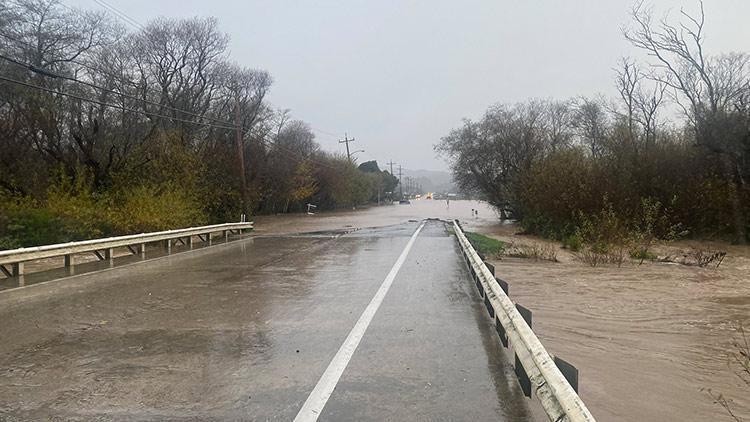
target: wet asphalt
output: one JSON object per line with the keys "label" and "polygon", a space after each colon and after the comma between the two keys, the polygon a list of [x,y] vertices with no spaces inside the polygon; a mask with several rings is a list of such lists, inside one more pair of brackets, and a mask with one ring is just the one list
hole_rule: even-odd
{"label": "wet asphalt", "polygon": [[[348,234],[322,233],[295,236],[255,237],[113,269],[0,292],[0,420],[293,420],[420,223],[411,222],[383,228],[359,230]],[[513,374],[512,359],[501,346],[461,257],[455,240],[441,221],[427,221],[320,416],[320,421],[377,420],[501,420],[516,421],[537,420],[540,414],[521,393]]]}

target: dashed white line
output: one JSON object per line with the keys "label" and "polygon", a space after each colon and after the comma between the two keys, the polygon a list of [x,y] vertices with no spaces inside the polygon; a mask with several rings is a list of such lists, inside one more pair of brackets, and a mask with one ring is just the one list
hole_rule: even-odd
{"label": "dashed white line", "polygon": [[386,295],[424,225],[424,220],[415,231],[378,290],[356,323],[321,377],[295,418],[294,422],[316,422],[358,346],[364,334]]}

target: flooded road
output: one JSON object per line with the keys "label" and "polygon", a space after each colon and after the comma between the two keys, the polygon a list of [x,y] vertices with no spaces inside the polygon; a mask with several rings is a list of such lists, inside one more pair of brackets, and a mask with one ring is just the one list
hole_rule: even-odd
{"label": "flooded road", "polygon": [[[512,258],[495,261],[497,274],[511,283],[511,299],[534,311],[534,329],[550,351],[577,365],[580,371],[581,396],[596,417],[603,421],[733,421],[721,407],[714,403],[707,390],[726,396],[737,417],[750,421],[750,393],[747,386],[736,376],[737,366],[732,360],[733,344],[739,338],[738,323],[750,328],[750,247],[712,243],[712,248],[727,250],[729,254],[719,268],[702,268],[666,263],[627,264],[620,268],[609,266],[592,268],[564,250],[558,248],[559,263]],[[518,226],[500,224],[494,211],[485,204],[471,201],[452,201],[449,209],[444,201],[413,201],[412,205],[380,208],[322,218],[323,226],[350,226],[387,224],[400,219],[436,216],[461,219],[466,229],[481,232],[509,242],[522,243],[544,242],[533,237],[517,235]],[[306,225],[305,215],[293,219]],[[479,217],[472,216],[471,209],[479,210]],[[692,246],[684,241],[674,246]],[[275,217],[269,217],[273,226]]]}
{"label": "flooded road", "polygon": [[340,237],[330,232],[308,235],[256,237],[104,271],[0,292],[0,336],[0,420],[18,421],[35,420],[293,420],[331,368],[341,364],[339,353],[395,269],[395,274],[362,337],[321,413],[321,420],[537,420],[539,415],[517,385],[511,364],[477,295],[454,240],[443,223],[428,223],[410,222],[373,229],[364,228]]}
{"label": "flooded road", "polygon": [[[289,420],[294,417],[422,217],[460,218],[465,228],[517,243],[543,242],[520,234],[517,226],[499,224],[494,211],[482,203],[467,201],[415,201],[410,205],[394,205],[331,214],[257,217],[255,238],[28,289],[23,295],[0,293],[3,344],[0,348],[0,419],[16,416],[23,420],[55,414],[73,420],[134,418],[139,420],[244,418]],[[511,299],[534,311],[534,330],[551,353],[562,356],[580,369],[580,394],[595,417],[602,421],[732,421],[704,390],[725,395],[740,418],[750,419],[750,396],[729,360],[738,322],[750,328],[750,248],[717,244],[730,252],[718,270],[662,263],[592,268],[560,249],[557,263],[504,257],[496,263],[496,273],[510,283]],[[533,419],[532,401],[519,399],[525,406],[505,408],[503,398],[517,394],[511,363],[500,348],[475,293],[452,262],[454,239],[433,228],[421,235],[371,325],[340,382],[346,388],[335,391],[326,409],[328,420],[365,419],[374,414],[397,420],[414,415],[425,421],[439,418],[437,411],[458,414],[453,420]],[[477,409],[474,397],[495,407]],[[288,234],[337,231],[306,236]]]}

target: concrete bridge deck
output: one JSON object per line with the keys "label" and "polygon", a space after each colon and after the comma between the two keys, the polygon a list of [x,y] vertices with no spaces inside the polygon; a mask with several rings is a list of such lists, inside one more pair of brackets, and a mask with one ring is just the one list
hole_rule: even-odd
{"label": "concrete bridge deck", "polygon": [[[428,221],[414,239],[421,222],[358,231],[336,238],[323,233],[305,236],[257,237],[49,283],[0,292],[0,419],[5,420],[277,420],[472,420],[539,420],[543,417],[521,393],[510,362],[502,348],[458,250],[456,242],[442,222]],[[354,350],[341,354],[357,327],[362,328],[362,317],[366,323]],[[396,273],[368,321],[365,317],[395,269]],[[401,266],[395,266],[413,239]],[[341,372],[338,378],[330,376],[332,368]],[[307,406],[322,399],[324,407]]]}

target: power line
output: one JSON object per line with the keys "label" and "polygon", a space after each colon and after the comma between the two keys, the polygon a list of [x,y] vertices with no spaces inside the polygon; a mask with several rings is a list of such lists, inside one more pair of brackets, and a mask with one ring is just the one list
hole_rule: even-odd
{"label": "power line", "polygon": [[314,130],[323,134],[325,134],[331,136],[337,137],[340,135],[331,132],[325,131],[321,129],[315,128],[311,128]]}
{"label": "power line", "polygon": [[[232,124],[225,121],[207,116],[203,116],[186,110],[176,108],[165,104],[161,104],[141,98],[138,98],[122,92],[107,89],[88,82],[62,75],[24,63],[8,57],[0,55],[0,57],[26,68],[37,73],[42,73],[47,76],[66,79],[75,82],[84,84],[97,89],[103,90],[146,103],[165,108],[175,111],[213,121],[223,124]],[[114,73],[75,59],[71,59],[67,62],[73,63],[89,70],[103,74],[112,78],[123,85],[127,85],[137,87],[137,83]],[[30,43],[12,37],[0,32],[0,36],[19,44],[26,45],[27,47],[34,48]],[[330,136],[334,139],[338,139],[338,135],[331,132],[310,126],[311,130]],[[145,93],[163,94],[158,90],[144,86],[143,89]],[[279,124],[280,120],[276,117],[271,119],[273,124]],[[61,3],[59,3],[64,6],[69,7]]]}
{"label": "power line", "polygon": [[[106,88],[95,84],[52,72],[11,58],[4,55],[0,55],[4,59],[38,74],[53,78],[58,78],[67,80],[127,98],[175,111],[203,119],[219,122],[219,125],[215,124],[196,122],[156,113],[140,110],[96,100],[11,79],[0,75],[1,80],[52,93],[107,107],[163,118],[186,123],[224,129],[236,130],[246,134],[250,129],[224,121],[167,105],[158,103]],[[107,9],[129,25],[141,30],[145,30],[144,26],[117,8],[109,4],[104,0],[93,0],[98,4]],[[137,84],[112,73],[101,70],[71,58],[70,62],[91,70],[110,76],[124,85],[138,86]],[[296,151],[291,150],[265,138],[266,135],[261,135],[257,138],[267,146],[279,148],[288,152],[293,155],[299,155]],[[4,33],[0,33],[4,37],[19,44],[24,44],[33,48],[31,44],[11,37]],[[336,136],[335,134],[311,127],[314,130],[332,136]],[[280,121],[270,117],[272,124],[279,124]],[[319,165],[333,169],[333,168],[318,161]],[[303,157],[303,160],[312,159],[309,157]],[[70,10],[69,6],[59,3]],[[148,93],[148,86],[143,89]],[[302,160],[295,160],[299,163],[303,163]],[[350,163],[352,158],[348,155]]]}
{"label": "power line", "polygon": [[[126,14],[126,13],[111,5],[104,0],[93,0],[98,4],[104,7],[128,24],[140,30],[145,30],[145,27],[139,22],[135,19]],[[339,135],[313,127],[309,127],[314,131],[333,137],[337,139]],[[76,63],[85,67],[91,68],[81,63]],[[273,122],[277,124],[280,122],[276,121],[277,122]]]}
{"label": "power line", "polygon": [[[0,54],[1,58],[39,74],[52,78],[58,78],[67,80],[117,95],[160,107],[166,108],[181,113],[213,121],[220,123],[220,125],[214,125],[186,120],[171,116],[167,116],[157,113],[152,113],[145,110],[139,110],[127,108],[117,105],[112,105],[127,111],[132,111],[144,114],[171,119],[183,122],[227,129],[236,129],[238,126],[226,121],[219,119],[201,115],[193,112],[158,103],[113,90],[88,82],[49,71],[45,69],[39,68],[31,64],[22,62]],[[74,97],[83,101],[91,102],[103,105],[108,104],[97,100],[91,100],[87,98]],[[61,95],[73,96],[63,92],[56,91],[52,93],[57,93]],[[239,126],[245,131],[250,129]],[[272,123],[280,123],[271,119]],[[32,87],[30,83],[26,85]]]}
{"label": "power line", "polygon": [[157,107],[170,109],[170,110],[200,118],[210,120],[224,124],[231,124],[225,121],[174,107],[166,104],[162,104],[151,101],[144,98],[139,98],[135,96],[103,87],[89,82],[49,71],[45,69],[37,67],[31,64],[22,62],[1,54],[0,58],[39,74],[53,78],[58,78],[81,84],[96,89],[148,104],[153,105]]}
{"label": "power line", "polygon": [[[216,128],[232,130],[237,130],[237,126],[223,126],[206,123],[194,122],[156,113],[152,113],[119,105],[96,100],[65,92],[17,80],[0,75],[0,80],[30,88],[39,90],[54,94],[72,98],[82,101],[100,105],[104,107],[108,107],[131,112],[174,120],[191,124],[196,124]],[[282,149],[293,155],[299,155],[299,153],[267,139],[265,135],[259,134],[257,139],[261,142],[268,146]],[[295,161],[302,164],[305,159],[317,162],[318,165],[335,170],[334,168],[317,160],[313,160],[312,157],[302,157],[302,161],[290,156]]]}
{"label": "power line", "polygon": [[217,128],[228,129],[236,129],[232,126],[222,126],[206,123],[195,122],[174,117],[135,109],[128,107],[92,99],[61,91],[56,90],[25,82],[13,79],[0,75],[0,80],[48,92],[50,93],[77,99],[81,101],[97,104],[105,107],[116,108],[124,111],[128,111],[136,113],[169,119],[191,124],[195,124]]}
{"label": "power line", "polygon": [[107,9],[112,13],[119,17],[127,23],[135,28],[143,30],[144,26],[139,23],[139,22],[113,6],[110,5],[103,0],[93,0],[98,4],[103,7]]}

